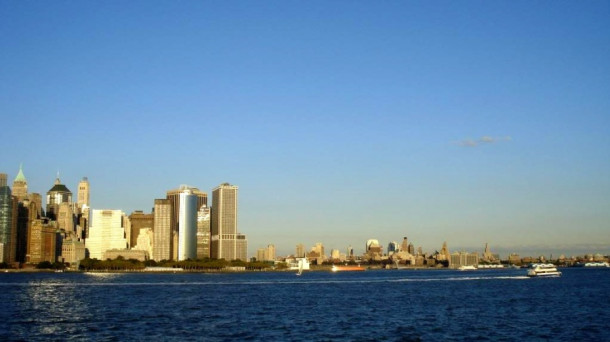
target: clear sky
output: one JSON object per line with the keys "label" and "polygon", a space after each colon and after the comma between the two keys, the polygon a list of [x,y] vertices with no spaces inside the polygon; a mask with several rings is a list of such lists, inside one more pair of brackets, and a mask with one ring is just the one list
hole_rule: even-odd
{"label": "clear sky", "polygon": [[495,252],[554,253],[610,252],[610,1],[29,1],[0,1],[0,172],[8,173],[11,183],[22,162],[31,192],[47,193],[57,174],[74,193],[81,176],[89,177],[93,209],[151,210],[154,198],[164,198],[165,191],[186,183],[208,192],[223,181],[239,186],[239,230],[249,237],[249,255],[271,242],[281,254],[293,253],[295,244],[323,242],[327,250],[352,246],[361,254],[367,239],[376,237],[384,246],[405,236],[430,253],[447,241],[450,249],[482,250],[487,241]]}

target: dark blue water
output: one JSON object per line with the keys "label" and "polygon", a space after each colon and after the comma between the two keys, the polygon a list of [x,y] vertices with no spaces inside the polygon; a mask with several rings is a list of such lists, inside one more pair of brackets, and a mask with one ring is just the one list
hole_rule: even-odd
{"label": "dark blue water", "polygon": [[121,341],[192,340],[221,341],[231,340],[274,341],[376,341],[497,340],[610,341],[610,269],[581,269],[564,269],[562,278],[528,279],[524,270],[480,270],[472,272],[391,270],[342,273],[308,272],[299,277],[292,273],[192,274],[46,274],[0,273],[0,340],[90,340]]}

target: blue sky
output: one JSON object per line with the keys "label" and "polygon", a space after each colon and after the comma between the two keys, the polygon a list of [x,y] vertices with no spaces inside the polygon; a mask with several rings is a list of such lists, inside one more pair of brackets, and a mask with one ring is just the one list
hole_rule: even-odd
{"label": "blue sky", "polygon": [[22,161],[31,192],[47,193],[58,170],[64,183],[74,191],[81,176],[90,178],[93,208],[151,211],[154,198],[164,198],[165,191],[186,183],[208,192],[223,181],[240,186],[239,230],[248,236],[250,253],[272,242],[282,254],[293,253],[295,244],[323,242],[327,248],[345,249],[350,243],[360,253],[369,237],[384,243],[406,237],[430,253],[447,241],[451,249],[481,250],[487,241],[496,252],[543,253],[610,252],[610,4],[605,1],[497,1],[435,2],[413,1],[256,1],[151,1],[57,2],[4,1],[0,3],[0,109],[2,136],[0,171],[14,178]]}

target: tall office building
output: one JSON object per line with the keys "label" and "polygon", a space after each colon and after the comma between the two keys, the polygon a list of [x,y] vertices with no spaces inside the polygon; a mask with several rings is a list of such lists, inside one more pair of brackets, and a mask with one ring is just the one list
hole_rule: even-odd
{"label": "tall office building", "polygon": [[296,251],[295,257],[300,258],[306,257],[305,256],[305,247],[302,243],[298,243],[300,244],[296,245]]}
{"label": "tall office building", "polygon": [[58,236],[59,232],[56,222],[45,222],[47,220],[33,219],[28,230],[26,261],[27,263],[36,264],[45,261],[51,262],[52,263],[57,261],[58,252],[57,249]]}
{"label": "tall office building", "polygon": [[210,212],[211,212],[210,208],[205,205],[200,207],[197,216],[197,259],[210,258]]}
{"label": "tall office building", "polygon": [[27,181],[23,173],[22,166],[20,164],[20,168],[18,173],[16,177],[13,182],[13,187],[12,192],[13,196],[17,197],[18,201],[22,201],[23,199],[27,197],[27,192],[28,188],[27,185]]}
{"label": "tall office building", "polygon": [[14,217],[18,218],[15,223],[16,255],[16,261],[25,262],[29,259],[25,258],[29,252],[32,225],[34,221],[40,219],[39,212],[38,202],[32,201],[27,197],[17,203],[15,197],[15,203],[16,209]]}
{"label": "tall office building", "polygon": [[126,232],[125,228],[128,218],[121,210],[92,210],[88,239],[86,240],[85,245],[89,253],[90,258],[95,258],[103,261],[105,251],[112,249],[126,249],[127,245]]}
{"label": "tall office building", "polygon": [[170,223],[171,229],[171,234],[170,251],[171,259],[176,260],[178,259],[179,231],[178,225],[180,210],[180,194],[184,189],[189,188],[193,194],[197,199],[197,208],[199,208],[203,205],[207,205],[207,193],[203,192],[196,188],[182,185],[177,189],[170,190],[166,192],[166,198],[170,201],[171,207],[171,219]]}
{"label": "tall office building", "polygon": [[153,253],[152,257],[154,261],[171,260],[171,237],[172,239],[171,230],[171,202],[166,199],[155,199],[154,203],[153,240]]}
{"label": "tall office building", "polygon": [[90,205],[90,192],[88,179],[87,177],[83,177],[81,181],[80,181],[78,185],[77,202],[78,208],[89,207]]}
{"label": "tall office building", "polygon": [[46,214],[48,218],[55,220],[57,217],[60,203],[72,203],[72,194],[70,190],[63,184],[61,182],[58,175],[55,181],[54,185],[47,193],[47,197]]}
{"label": "tall office building", "polygon": [[73,208],[73,204],[65,202],[59,204],[56,219],[59,229],[62,229],[68,232],[75,232],[74,222],[75,218]]}
{"label": "tall office building", "polygon": [[247,241],[245,235],[238,233],[237,228],[237,213],[238,187],[228,183],[224,183],[214,189],[212,193],[211,246],[211,250],[212,258],[230,260],[238,259],[243,260],[247,260]]}
{"label": "tall office building", "polygon": [[257,255],[256,257],[257,261],[275,261],[276,256],[275,247],[272,243],[265,248],[259,248],[257,251]]}
{"label": "tall office building", "polygon": [[7,175],[1,172],[0,177],[0,262],[10,262],[14,261],[13,247],[12,247],[15,242],[13,239],[13,221],[17,217],[13,218],[13,197],[11,193],[11,189],[7,186]]}
{"label": "tall office building", "polygon": [[179,208],[178,231],[178,260],[197,259],[197,210],[197,196],[193,193],[192,189],[184,188],[179,196]]}
{"label": "tall office building", "polygon": [[354,251],[352,246],[351,245],[347,247],[347,249],[346,254],[347,258],[352,259],[354,258]]}
{"label": "tall office building", "polygon": [[42,197],[40,193],[29,193],[27,197],[30,201],[35,203],[36,204],[37,212],[37,217],[39,218],[44,216],[43,208],[42,203]]}
{"label": "tall office building", "polygon": [[403,237],[403,241],[401,242],[400,251],[403,252],[408,252],[408,239],[407,237]]}

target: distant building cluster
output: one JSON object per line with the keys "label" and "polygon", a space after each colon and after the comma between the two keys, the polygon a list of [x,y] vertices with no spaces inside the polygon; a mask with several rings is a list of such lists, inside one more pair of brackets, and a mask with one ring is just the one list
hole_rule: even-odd
{"label": "distant building cluster", "polygon": [[[212,190],[212,207],[208,206],[208,195],[196,188],[184,185],[166,192],[166,198],[156,199],[151,213],[135,211],[128,216],[120,210],[90,208],[90,185],[86,177],[79,182],[76,201],[73,200],[72,192],[60,181],[59,174],[46,196],[46,204],[44,208],[41,194],[28,192],[27,181],[21,166],[11,188],[8,184],[7,174],[0,172],[0,263],[19,265],[32,265],[44,262],[58,262],[78,267],[79,262],[87,257],[102,260],[120,258],[142,260],[181,260],[210,258],[247,261],[247,240],[245,235],[238,232],[238,187],[227,183],[222,184]],[[272,254],[268,253],[267,258],[275,258],[275,250]]]}
{"label": "distant building cluster", "polygon": [[[283,261],[291,265],[301,258],[306,258],[308,262],[314,265],[346,263],[384,264],[393,267],[411,266],[416,267],[440,267],[459,268],[463,266],[475,266],[482,263],[489,264],[500,264],[500,259],[498,255],[491,252],[487,243],[484,251],[480,256],[477,252],[456,251],[451,254],[445,241],[440,250],[430,254],[423,252],[421,247],[416,248],[405,236],[400,243],[393,241],[388,244],[388,250],[384,252],[383,247],[377,239],[366,240],[364,254],[356,255],[352,246],[348,246],[345,253],[337,249],[331,249],[327,256],[323,243],[319,242],[312,246],[309,252],[306,252],[303,244],[296,245],[295,254],[282,258],[277,258],[276,261]],[[263,255],[265,249],[259,249],[259,255]]]}

